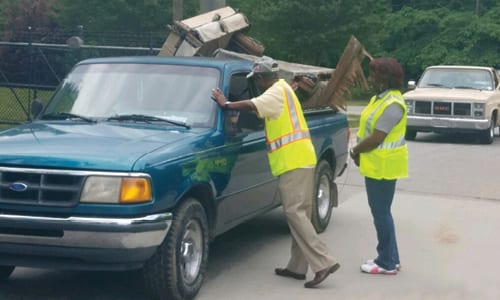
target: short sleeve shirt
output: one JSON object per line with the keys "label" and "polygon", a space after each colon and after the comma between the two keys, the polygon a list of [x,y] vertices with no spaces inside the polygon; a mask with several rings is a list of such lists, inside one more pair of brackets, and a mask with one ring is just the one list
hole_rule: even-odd
{"label": "short sleeve shirt", "polygon": [[393,103],[387,106],[375,125],[375,129],[383,132],[388,134],[392,129],[402,118],[404,114],[403,108],[397,103]]}
{"label": "short sleeve shirt", "polygon": [[264,93],[257,97],[250,99],[256,107],[258,116],[262,118],[276,119],[280,116],[284,106],[284,97],[280,85],[282,80],[279,80],[266,90]]}

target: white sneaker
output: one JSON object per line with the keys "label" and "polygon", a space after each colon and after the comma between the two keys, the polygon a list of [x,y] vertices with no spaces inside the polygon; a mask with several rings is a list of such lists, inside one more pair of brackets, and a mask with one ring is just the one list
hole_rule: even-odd
{"label": "white sneaker", "polygon": [[[367,264],[374,264],[374,260],[372,259],[370,260],[368,260],[364,263]],[[399,271],[401,270],[401,264],[396,264],[396,270]]]}
{"label": "white sneaker", "polygon": [[397,273],[397,269],[391,270],[387,270],[379,266],[375,263],[372,260],[371,263],[367,262],[361,265],[361,271],[366,273],[373,274],[379,274],[392,275],[396,275]]}

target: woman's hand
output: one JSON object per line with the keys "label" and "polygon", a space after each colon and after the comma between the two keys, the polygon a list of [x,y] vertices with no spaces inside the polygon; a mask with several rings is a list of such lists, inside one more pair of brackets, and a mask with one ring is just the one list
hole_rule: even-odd
{"label": "woman's hand", "polygon": [[355,165],[359,167],[360,161],[360,157],[359,153],[355,153],[353,149],[352,148],[349,152],[351,159],[354,161]]}

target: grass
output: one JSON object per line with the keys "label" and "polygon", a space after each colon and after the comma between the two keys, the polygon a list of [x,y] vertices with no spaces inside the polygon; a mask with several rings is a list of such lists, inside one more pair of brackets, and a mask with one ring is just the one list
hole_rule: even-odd
{"label": "grass", "polygon": [[359,127],[359,115],[349,114],[347,115],[349,126],[350,128],[354,128]]}
{"label": "grass", "polygon": [[[10,125],[1,124],[1,123],[14,122],[25,122],[28,118],[27,113],[29,109],[31,101],[35,98],[33,89],[17,88],[9,89],[11,88],[0,87],[0,125],[0,129],[12,126]],[[36,93],[37,98],[44,103],[46,103],[54,91],[41,91],[41,90]]]}

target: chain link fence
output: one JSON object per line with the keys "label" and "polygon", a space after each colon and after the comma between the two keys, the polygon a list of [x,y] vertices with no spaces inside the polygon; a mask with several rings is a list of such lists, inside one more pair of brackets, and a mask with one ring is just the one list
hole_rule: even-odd
{"label": "chain link fence", "polygon": [[96,57],[121,56],[157,55],[169,32],[150,32],[146,33],[124,32],[85,32],[81,30],[66,33],[41,29],[34,30],[30,29],[20,32],[0,32],[1,39],[0,44],[0,129],[14,125],[31,121],[31,104],[34,99],[47,103],[60,82],[77,62],[84,59]]}

